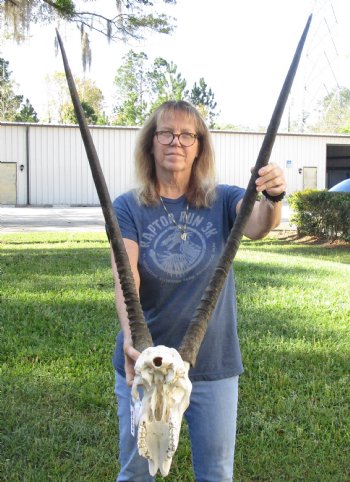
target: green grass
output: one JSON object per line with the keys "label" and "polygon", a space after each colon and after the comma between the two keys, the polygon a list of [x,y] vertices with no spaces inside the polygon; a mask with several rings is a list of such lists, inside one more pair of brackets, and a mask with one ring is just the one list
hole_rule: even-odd
{"label": "green grass", "polygon": [[[114,481],[118,470],[117,421],[113,389],[114,379],[111,361],[117,329],[109,252],[104,233],[40,234],[3,234],[1,243],[0,300],[0,480],[8,482],[85,481],[101,482]],[[344,482],[350,479],[350,249],[329,249],[273,239],[257,242],[243,241],[235,263],[238,294],[239,328],[245,371],[241,379],[235,472],[237,481],[287,481]],[[187,429],[184,425],[178,450],[167,481],[193,482]]]}

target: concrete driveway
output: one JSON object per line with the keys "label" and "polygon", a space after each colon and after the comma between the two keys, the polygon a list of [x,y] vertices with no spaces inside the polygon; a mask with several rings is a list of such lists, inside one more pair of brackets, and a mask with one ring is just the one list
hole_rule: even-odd
{"label": "concrete driveway", "polygon": [[104,231],[104,218],[100,207],[9,207],[0,207],[0,233],[31,232],[41,232],[60,231],[64,232],[73,231]]}
{"label": "concrete driveway", "polygon": [[[100,207],[14,207],[0,206],[0,233],[42,232],[59,231],[65,232],[74,231],[88,232],[93,231],[104,231],[104,218]],[[281,230],[289,230],[293,229],[289,223],[291,211],[287,203],[283,207],[282,222],[278,229]]]}

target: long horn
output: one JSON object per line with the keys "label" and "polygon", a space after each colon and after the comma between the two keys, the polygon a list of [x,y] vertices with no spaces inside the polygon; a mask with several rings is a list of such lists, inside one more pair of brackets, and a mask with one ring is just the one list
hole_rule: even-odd
{"label": "long horn", "polygon": [[240,209],[227,241],[222,255],[212,277],[209,285],[206,290],[186,332],[179,349],[179,352],[183,360],[188,362],[194,367],[197,355],[206,332],[209,320],[212,314],[224,283],[240,244],[243,234],[244,228],[252,212],[256,198],[256,187],[255,182],[258,176],[258,172],[260,168],[268,164],[281,119],[296,72],[312,18],[311,14],[307,22],[299,42],[290,67],[278,99],[266,133]]}
{"label": "long horn", "polygon": [[68,85],[83,141],[103,213],[116,263],[122,289],[127,309],[130,326],[134,347],[141,352],[153,345],[152,338],[145,320],[141,305],[139,300],[129,262],[118,223],[114,211],[100,163],[85,117],[79,98],[72,74],[69,66],[63,43],[58,31],[56,30],[58,40],[61,52]]}

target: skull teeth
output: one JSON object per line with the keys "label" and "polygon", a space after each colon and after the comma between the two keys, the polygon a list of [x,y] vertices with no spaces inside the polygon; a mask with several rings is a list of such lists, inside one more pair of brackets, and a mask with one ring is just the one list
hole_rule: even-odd
{"label": "skull teeth", "polygon": [[146,422],[144,421],[139,425],[138,432],[138,444],[139,454],[144,457],[148,459],[150,459],[150,454],[147,447],[146,440],[147,430],[146,426]]}
{"label": "skull teeth", "polygon": [[166,452],[167,456],[170,460],[172,458],[176,450],[177,446],[177,439],[178,441],[176,427],[170,419],[169,424],[169,441],[168,448]]}
{"label": "skull teeth", "polygon": [[[151,459],[151,455],[148,449],[147,440],[146,442],[147,434],[147,422],[143,421],[139,426],[138,431],[138,441],[137,443],[140,455],[148,459]],[[168,425],[169,429],[169,433],[168,444],[166,451],[166,455],[167,459],[172,459],[175,453],[177,447],[178,439],[178,431],[176,425],[170,420]]]}

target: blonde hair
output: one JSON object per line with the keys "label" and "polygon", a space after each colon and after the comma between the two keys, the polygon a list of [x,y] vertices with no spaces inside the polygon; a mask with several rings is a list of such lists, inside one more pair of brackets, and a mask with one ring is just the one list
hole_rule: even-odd
{"label": "blonde hair", "polygon": [[174,113],[180,112],[186,114],[190,120],[194,122],[196,134],[198,135],[199,148],[198,155],[193,163],[191,175],[186,195],[188,202],[195,207],[208,207],[213,201],[215,197],[216,177],[215,173],[214,154],[210,133],[204,121],[196,108],[186,101],[167,101],[160,105],[151,115],[145,123],[139,133],[135,149],[135,163],[136,177],[139,185],[138,192],[138,198],[141,204],[149,206],[159,203],[159,194],[157,188],[157,180],[154,157],[152,153],[153,140],[157,127],[158,120],[163,116],[169,112]]}

